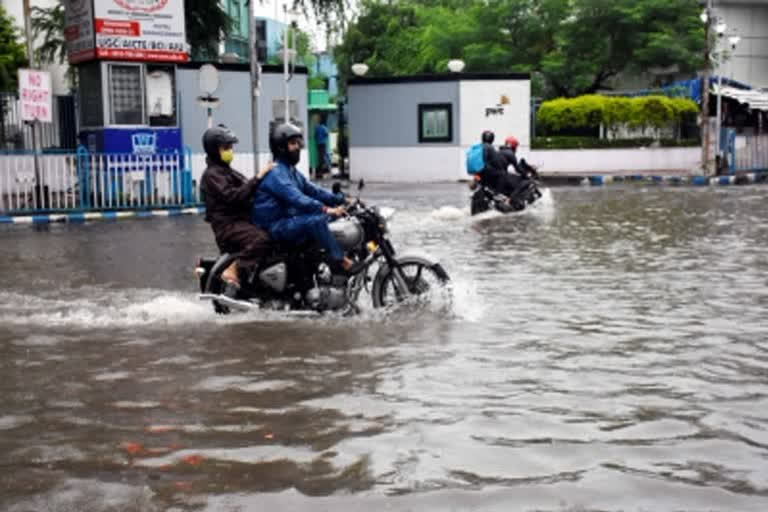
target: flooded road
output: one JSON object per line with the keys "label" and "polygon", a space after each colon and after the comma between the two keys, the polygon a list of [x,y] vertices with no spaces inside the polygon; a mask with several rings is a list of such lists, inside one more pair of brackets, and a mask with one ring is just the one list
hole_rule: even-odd
{"label": "flooded road", "polygon": [[768,509],[768,187],[706,188],[617,187],[605,188],[554,188],[530,211],[510,216],[467,217],[468,190],[460,185],[409,187],[370,185],[362,195],[371,202],[398,208],[391,225],[395,247],[429,252],[440,259],[455,283],[450,314],[365,311],[359,318],[289,319],[275,314],[216,317],[207,304],[198,302],[192,269],[198,255],[215,253],[211,231],[200,217],[0,228],[0,510],[13,512],[329,510],[620,511],[764,511]]}

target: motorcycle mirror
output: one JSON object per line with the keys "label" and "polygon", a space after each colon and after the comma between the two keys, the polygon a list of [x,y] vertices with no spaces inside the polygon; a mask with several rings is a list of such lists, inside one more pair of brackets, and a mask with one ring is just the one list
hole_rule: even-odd
{"label": "motorcycle mirror", "polygon": [[365,186],[365,183],[363,179],[361,178],[358,183],[357,188],[358,190],[362,190]]}
{"label": "motorcycle mirror", "polygon": [[339,194],[341,191],[341,183],[337,181],[335,182],[334,182],[332,186],[332,190],[333,194]]}

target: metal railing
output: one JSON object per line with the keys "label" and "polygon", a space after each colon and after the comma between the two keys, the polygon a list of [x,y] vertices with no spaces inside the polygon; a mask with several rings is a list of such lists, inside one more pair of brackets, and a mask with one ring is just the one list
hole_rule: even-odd
{"label": "metal railing", "polygon": [[[53,96],[52,123],[40,123],[38,130],[40,148],[44,150],[51,148],[74,151],[77,143],[77,133],[74,97],[70,95],[64,96]],[[0,152],[10,152],[29,151],[33,150],[32,131],[31,125],[21,120],[19,100],[17,92],[0,92]]]}
{"label": "metal railing", "polygon": [[0,155],[0,212],[7,214],[70,210],[140,209],[189,205],[197,201],[193,184],[191,167],[192,159],[188,149],[184,153],[148,154],[93,154],[81,147],[74,153],[37,155],[37,173],[35,169],[35,154]]}

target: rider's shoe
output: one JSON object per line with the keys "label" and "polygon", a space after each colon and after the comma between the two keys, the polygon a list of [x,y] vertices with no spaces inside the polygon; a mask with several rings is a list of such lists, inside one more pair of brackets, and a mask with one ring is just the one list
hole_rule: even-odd
{"label": "rider's shoe", "polygon": [[341,262],[335,264],[331,266],[332,274],[346,277],[355,275],[362,271],[366,266],[366,262],[363,260],[354,262],[349,266],[345,268]]}

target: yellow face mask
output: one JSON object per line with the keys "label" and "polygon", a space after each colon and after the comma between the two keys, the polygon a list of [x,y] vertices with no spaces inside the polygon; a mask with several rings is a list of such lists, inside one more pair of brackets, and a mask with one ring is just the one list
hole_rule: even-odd
{"label": "yellow face mask", "polygon": [[221,150],[220,153],[220,157],[222,162],[226,164],[230,164],[233,161],[234,157],[234,153],[233,149],[229,149],[227,150]]}

